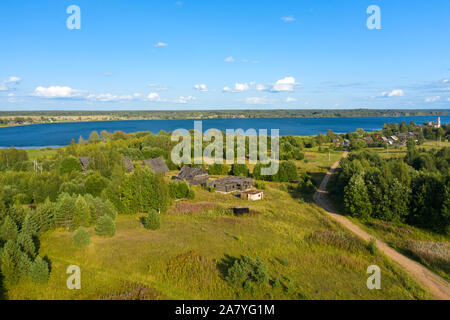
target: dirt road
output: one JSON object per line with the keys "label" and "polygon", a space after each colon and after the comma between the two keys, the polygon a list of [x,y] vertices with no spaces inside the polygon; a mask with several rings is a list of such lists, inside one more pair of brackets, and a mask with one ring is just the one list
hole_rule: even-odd
{"label": "dirt road", "polygon": [[[396,262],[418,282],[429,290],[429,292],[433,294],[436,299],[450,300],[450,288],[449,283],[420,264],[399,253],[380,240],[376,240],[378,248],[381,251],[392,260]],[[327,214],[333,219],[345,227],[364,240],[367,241],[374,237],[364,231],[358,226],[343,216],[337,213],[332,207],[328,199],[326,188],[332,174],[338,166],[340,162],[336,162],[330,169],[321,183],[319,190],[314,194],[314,199],[317,204],[324,209]],[[342,157],[346,157],[349,153],[345,152]]]}

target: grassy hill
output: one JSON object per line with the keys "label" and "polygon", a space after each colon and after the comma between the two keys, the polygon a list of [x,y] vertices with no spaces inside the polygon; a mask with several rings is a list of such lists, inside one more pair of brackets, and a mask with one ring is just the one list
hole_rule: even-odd
{"label": "grassy hill", "polygon": [[[426,299],[431,297],[405,274],[382,256],[371,254],[364,243],[349,234],[327,218],[315,204],[299,202],[280,189],[280,184],[267,182],[266,199],[260,202],[249,203],[234,196],[208,192],[200,188],[196,189],[197,196],[194,201],[179,202],[162,216],[162,228],[156,232],[143,229],[138,216],[119,216],[116,221],[118,233],[112,238],[100,238],[90,228],[91,242],[88,247],[82,249],[74,248],[70,232],[58,231],[44,235],[41,239],[40,253],[51,261],[51,274],[49,284],[39,285],[23,282],[8,291],[8,299],[94,299],[134,297],[149,299],[380,299]],[[224,280],[226,265],[242,255],[260,258],[267,266],[271,281],[270,285],[255,286],[251,291],[231,286]],[[374,263],[382,269],[382,290],[368,290],[366,286],[366,268]],[[67,290],[66,285],[66,268],[70,265],[77,265],[81,267],[82,290]],[[253,213],[248,216],[238,217],[231,214],[228,208],[250,204]]]}

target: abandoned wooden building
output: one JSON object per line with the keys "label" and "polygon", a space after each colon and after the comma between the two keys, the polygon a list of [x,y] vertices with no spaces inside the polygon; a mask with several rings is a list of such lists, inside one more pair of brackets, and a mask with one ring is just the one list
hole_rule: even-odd
{"label": "abandoned wooden building", "polygon": [[166,164],[163,158],[161,157],[159,158],[143,160],[142,163],[142,165],[146,166],[144,165],[150,166],[155,173],[159,173],[164,174],[169,171],[169,169]]}
{"label": "abandoned wooden building", "polygon": [[186,180],[189,184],[194,185],[206,185],[208,181],[209,177],[209,174],[201,167],[196,167],[192,168],[187,166],[183,166],[183,167],[175,178],[180,181]]}
{"label": "abandoned wooden building", "polygon": [[80,157],[79,160],[82,167],[82,171],[85,172],[88,170],[89,163],[90,159],[88,156],[83,156],[85,157]]}
{"label": "abandoned wooden building", "polygon": [[208,185],[214,187],[217,192],[229,193],[236,191],[245,191],[251,189],[253,186],[253,179],[249,178],[233,176],[229,176],[211,181]]}
{"label": "abandoned wooden building", "polygon": [[125,156],[124,156],[123,160],[125,169],[126,169],[126,172],[129,173],[133,171],[134,170],[134,166],[131,159],[129,157]]}
{"label": "abandoned wooden building", "polygon": [[241,193],[241,198],[244,199],[251,201],[256,201],[263,200],[264,198],[264,193],[263,191],[255,190],[251,190],[253,191],[249,191]]}

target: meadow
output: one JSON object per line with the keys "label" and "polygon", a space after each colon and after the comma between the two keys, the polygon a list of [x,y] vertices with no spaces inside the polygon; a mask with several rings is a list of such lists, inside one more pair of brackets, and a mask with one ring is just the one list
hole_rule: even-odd
{"label": "meadow", "polygon": [[[40,254],[51,262],[51,273],[49,282],[43,286],[24,281],[8,291],[8,299],[122,299],[130,296],[137,299],[382,299],[427,299],[431,296],[416,284],[412,279],[380,254],[373,255],[362,241],[354,237],[326,217],[320,208],[312,203],[299,202],[276,183],[266,183],[266,199],[260,202],[251,203],[251,214],[247,216],[234,216],[229,209],[235,206],[245,206],[249,203],[235,196],[209,192],[197,186],[195,200],[177,202],[162,218],[161,230],[150,231],[143,228],[139,220],[140,215],[119,215],[116,221],[117,233],[113,238],[96,237],[91,227],[91,242],[87,247],[79,249],[73,246],[70,232],[59,230],[45,234],[41,238]],[[260,258],[267,266],[270,277],[270,284],[257,286],[249,290],[230,286],[225,280],[224,270],[235,259],[243,255]],[[374,263],[382,269],[382,290],[368,290],[366,286],[366,268]],[[70,265],[79,265],[82,275],[82,290],[69,290],[66,286],[66,268]]]}

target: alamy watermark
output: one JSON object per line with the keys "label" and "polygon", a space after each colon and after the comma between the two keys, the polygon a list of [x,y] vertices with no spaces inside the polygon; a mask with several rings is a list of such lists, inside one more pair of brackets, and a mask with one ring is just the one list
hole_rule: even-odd
{"label": "alamy watermark", "polygon": [[[247,150],[246,141],[249,140],[248,151],[248,164],[255,164],[260,163],[267,166],[261,168],[261,175],[274,175],[278,173],[279,167],[279,129],[271,129],[269,137],[267,129],[248,129],[245,131],[242,129],[226,129],[225,134],[225,150],[226,154],[224,158],[224,141],[223,132],[217,129],[209,129],[203,135],[203,128],[202,121],[194,121],[193,151],[192,148],[192,137],[190,132],[185,129],[178,129],[172,132],[171,139],[174,142],[179,142],[172,150],[171,155],[171,159],[173,163],[178,165],[205,164],[209,165],[214,164],[246,164],[246,159]],[[270,147],[270,156],[268,149],[268,138],[271,142]],[[209,143],[203,150],[203,142]]]}
{"label": "alamy watermark", "polygon": [[368,29],[371,30],[380,30],[381,28],[381,10],[379,6],[375,5],[371,5],[367,8],[366,13],[370,15],[367,20],[366,24]]}
{"label": "alamy watermark", "polygon": [[68,289],[71,290],[80,290],[81,288],[81,271],[80,267],[75,265],[72,265],[67,268],[66,273],[71,275],[67,278],[66,284]]}
{"label": "alamy watermark", "polygon": [[366,284],[368,289],[370,290],[374,290],[375,289],[380,290],[381,288],[381,271],[380,267],[375,265],[372,265],[367,268],[367,274],[371,274],[371,275],[367,280]]}
{"label": "alamy watermark", "polygon": [[80,30],[81,28],[81,10],[79,6],[75,5],[71,5],[67,7],[66,12],[66,13],[71,15],[66,19],[66,25],[69,30],[75,30],[73,29]]}

